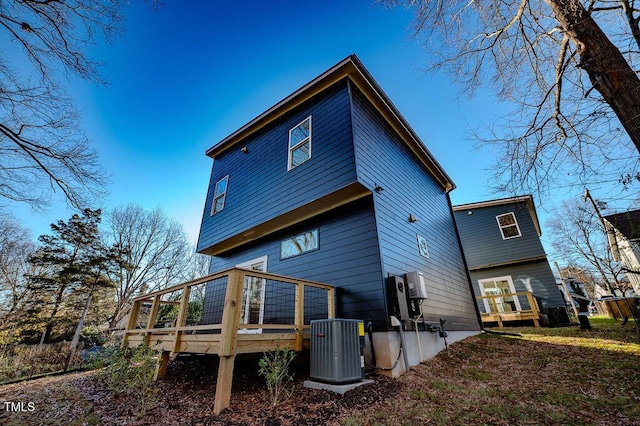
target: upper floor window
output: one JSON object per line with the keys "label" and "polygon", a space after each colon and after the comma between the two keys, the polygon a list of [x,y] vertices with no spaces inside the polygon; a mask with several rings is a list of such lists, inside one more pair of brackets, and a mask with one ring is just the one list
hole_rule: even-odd
{"label": "upper floor window", "polygon": [[296,256],[319,248],[318,233],[318,228],[286,239],[281,241],[281,258],[284,259]]}
{"label": "upper floor window", "polygon": [[311,116],[308,117],[289,131],[288,165],[288,171],[303,163],[311,158]]}
{"label": "upper floor window", "polygon": [[211,216],[223,210],[225,203],[226,195],[228,184],[229,177],[228,175],[216,182],[214,192],[214,196],[212,205]]}
{"label": "upper floor window", "polygon": [[508,239],[522,236],[517,222],[515,216],[513,212],[508,213],[504,214],[496,216],[496,217],[503,239]]}

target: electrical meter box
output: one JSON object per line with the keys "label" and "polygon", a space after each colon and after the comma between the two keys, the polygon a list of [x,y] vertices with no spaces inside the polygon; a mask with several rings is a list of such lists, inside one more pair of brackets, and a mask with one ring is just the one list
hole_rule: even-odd
{"label": "electrical meter box", "polygon": [[412,299],[426,299],[427,297],[426,285],[423,272],[419,271],[414,271],[406,274],[406,280],[409,296]]}
{"label": "electrical meter box", "polygon": [[411,318],[409,304],[409,299],[404,276],[388,276],[388,290],[389,288],[391,306],[393,315],[402,320],[407,320]]}
{"label": "electrical meter box", "polygon": [[335,384],[344,384],[358,382],[364,378],[364,322],[360,320],[340,319],[329,319],[325,320],[311,320],[310,379]]}

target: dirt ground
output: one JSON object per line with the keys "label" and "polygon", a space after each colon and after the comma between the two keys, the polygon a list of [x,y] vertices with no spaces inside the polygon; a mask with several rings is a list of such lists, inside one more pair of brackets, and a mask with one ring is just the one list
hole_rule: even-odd
{"label": "dirt ground", "polygon": [[[339,418],[353,408],[376,404],[398,394],[403,388],[402,382],[378,375],[371,376],[375,383],[365,385],[341,395],[326,391],[304,388],[303,383],[308,377],[304,367],[296,368],[294,392],[286,401],[274,407],[270,402],[265,390],[265,384],[257,375],[258,366],[256,360],[240,360],[236,362],[230,408],[217,416],[212,413],[216,374],[215,361],[211,358],[179,359],[171,363],[165,379],[157,382],[160,402],[143,417],[139,419],[136,413],[138,404],[127,395],[114,396],[96,376],[95,372],[74,373],[69,375],[46,378],[0,387],[0,401],[23,402],[24,411],[10,413],[0,410],[0,423],[17,425],[28,424],[179,425],[267,425],[340,424]],[[33,411],[28,410],[30,401],[35,406]]]}
{"label": "dirt ground", "polygon": [[202,357],[179,359],[170,364],[166,379],[155,384],[160,401],[142,417],[138,416],[139,401],[130,395],[113,395],[96,376],[97,372],[86,372],[46,378],[0,387],[0,425],[329,425],[451,425],[472,424],[511,425],[640,425],[640,338],[635,329],[627,328],[623,335],[619,323],[607,328],[596,325],[591,331],[581,331],[576,327],[564,330],[544,330],[549,336],[534,334],[518,337],[483,334],[453,344],[446,350],[396,380],[373,374],[374,383],[362,386],[343,395],[303,387],[309,368],[299,367],[295,373],[295,390],[289,399],[275,407],[270,405],[263,380],[257,376],[257,360],[237,360],[230,407],[216,417],[212,412],[217,363],[211,358]]}

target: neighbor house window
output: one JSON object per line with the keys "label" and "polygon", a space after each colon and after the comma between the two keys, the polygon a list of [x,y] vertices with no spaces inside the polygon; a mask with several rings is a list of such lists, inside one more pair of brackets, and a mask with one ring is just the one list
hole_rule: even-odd
{"label": "neighbor house window", "polygon": [[319,249],[318,236],[318,228],[310,231],[285,239],[281,241],[281,258],[284,259],[292,257],[311,251]]}
{"label": "neighbor house window", "polygon": [[521,237],[521,233],[517,221],[513,212],[508,213],[496,216],[496,217],[503,239],[508,239],[517,237]]}
{"label": "neighbor house window", "polygon": [[305,162],[311,158],[311,116],[310,116],[289,131],[288,169],[290,170]]}
{"label": "neighbor house window", "polygon": [[228,175],[216,182],[214,192],[214,196],[212,205],[211,216],[223,210],[225,203],[226,195],[228,184],[229,177]]}

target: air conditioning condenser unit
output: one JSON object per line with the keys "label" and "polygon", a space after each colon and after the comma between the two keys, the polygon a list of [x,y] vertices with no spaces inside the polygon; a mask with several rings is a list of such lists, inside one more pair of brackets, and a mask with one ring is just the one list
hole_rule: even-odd
{"label": "air conditioning condenser unit", "polygon": [[328,319],[311,321],[310,375],[311,380],[337,384],[342,384],[358,382],[364,378],[364,358],[363,354],[364,344],[364,322],[360,320],[342,319]]}

